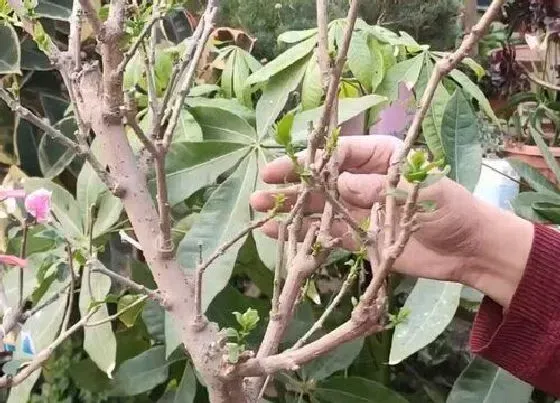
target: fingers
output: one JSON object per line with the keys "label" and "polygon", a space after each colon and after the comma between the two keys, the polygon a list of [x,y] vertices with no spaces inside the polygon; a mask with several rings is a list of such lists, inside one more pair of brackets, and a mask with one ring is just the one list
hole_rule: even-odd
{"label": "fingers", "polygon": [[[373,173],[382,174],[386,173],[389,165],[402,148],[402,142],[393,136],[374,135],[370,136],[346,136],[339,139],[338,153],[341,171],[348,171],[354,173]],[[296,182],[300,179],[294,171],[294,164],[288,156],[276,159],[265,166],[262,173],[263,180],[268,183],[275,184],[279,184]],[[317,152],[317,163],[322,157],[322,151]],[[302,164],[305,154],[303,152],[298,159]]]}
{"label": "fingers", "polygon": [[[266,191],[259,191],[252,194],[250,200],[250,205],[257,211],[265,212],[271,210],[275,205],[275,198],[277,194],[283,194],[285,197],[285,201],[281,207],[279,212],[287,212],[292,209],[301,193],[301,186],[293,186],[285,189]],[[320,212],[324,209],[325,199],[321,193],[311,192],[307,198],[303,208],[305,213],[315,213]]]}
{"label": "fingers", "polygon": [[[351,250],[355,249],[357,244],[353,232],[343,220],[334,220],[330,232],[332,237],[341,239],[342,244],[341,246],[346,249]],[[261,230],[269,237],[277,239],[278,235],[279,225],[278,221],[271,220],[264,225]],[[310,219],[306,217],[303,221],[301,230],[298,234],[298,242],[303,242],[309,228],[314,224],[318,224],[319,220]],[[286,241],[287,239],[287,233],[286,235]]]}
{"label": "fingers", "polygon": [[[370,209],[374,203],[381,201],[384,197],[385,184],[386,178],[384,175],[372,174],[352,174],[344,171],[339,177],[338,182],[338,188],[342,203],[352,210],[356,208],[363,209]],[[275,204],[275,195],[280,194],[284,194],[286,199],[279,212],[289,212],[296,202],[302,189],[298,186],[293,186],[285,189],[255,192],[251,197],[250,202],[251,206],[257,211],[265,212],[271,210]],[[308,197],[304,206],[304,213],[317,213],[322,212],[324,208],[325,200],[322,194],[318,192],[312,192]]]}
{"label": "fingers", "polygon": [[374,203],[382,201],[385,196],[385,190],[386,176],[378,174],[355,174],[344,172],[339,176],[338,183],[338,190],[344,203],[364,209],[370,209]]}

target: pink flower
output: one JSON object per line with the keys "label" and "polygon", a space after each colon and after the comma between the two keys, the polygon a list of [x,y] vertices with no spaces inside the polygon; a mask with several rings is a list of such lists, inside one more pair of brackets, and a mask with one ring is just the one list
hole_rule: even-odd
{"label": "pink flower", "polygon": [[25,267],[27,263],[26,259],[23,259],[15,256],[9,255],[0,255],[0,264],[6,264],[4,265],[14,266]]}
{"label": "pink flower", "polygon": [[27,195],[23,189],[0,189],[0,200],[2,200],[10,198],[23,198]]}
{"label": "pink flower", "polygon": [[25,202],[25,207],[28,213],[34,217],[38,223],[44,223],[48,222],[50,218],[51,196],[51,192],[44,189],[39,189],[26,196]]}

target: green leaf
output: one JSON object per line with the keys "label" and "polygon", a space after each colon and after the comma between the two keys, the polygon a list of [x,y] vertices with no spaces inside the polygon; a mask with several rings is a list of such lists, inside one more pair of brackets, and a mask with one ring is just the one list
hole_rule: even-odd
{"label": "green leaf", "polygon": [[159,342],[165,342],[165,311],[163,307],[156,302],[151,300],[147,300],[145,305],[142,311],[142,320],[146,326],[146,330],[153,339]]}
{"label": "green leaf", "polygon": [[[73,160],[76,154],[73,150],[63,145],[58,141],[47,135],[44,133],[40,140],[38,154],[39,162],[43,175],[48,178],[51,178],[60,174]],[[56,123],[55,128],[59,129],[64,135],[74,141],[76,141],[75,134],[77,127],[74,117],[68,117]]]}
{"label": "green leaf", "polygon": [[165,355],[167,359],[182,343],[180,339],[179,335],[177,331],[177,326],[175,325],[173,317],[167,312],[165,312],[164,320],[165,336]]}
{"label": "green leaf", "polygon": [[[274,239],[265,235],[263,231],[257,229],[252,232],[258,254],[261,260],[267,268],[274,270],[276,259],[277,241]],[[260,173],[267,164],[274,159],[274,155],[265,149],[260,149],[258,152],[258,167]],[[259,175],[256,185],[255,190],[264,190],[273,188],[269,184],[265,184],[262,179],[261,175]],[[254,212],[254,219],[262,219],[268,213],[260,212]],[[290,113],[283,118],[281,122],[288,116],[290,116]],[[280,124],[278,128],[280,131]]]}
{"label": "green leaf", "polygon": [[477,84],[470,80],[470,78],[461,71],[457,69],[453,69],[448,75],[461,86],[465,92],[469,94],[473,98],[477,101],[480,108],[486,115],[488,117],[492,120],[494,124],[500,125],[500,121],[495,114],[488,100],[483,93]]}
{"label": "green leaf", "polygon": [[408,309],[410,312],[406,321],[396,326],[393,336],[389,360],[389,364],[394,365],[402,361],[435,340],[438,335],[442,333],[452,319],[459,304],[462,286],[459,284],[427,279],[419,279],[411,293],[408,297],[403,309]]}
{"label": "green leaf", "polygon": [[[429,149],[434,154],[434,160],[438,160],[444,157],[444,151],[442,141],[442,122],[446,106],[450,98],[449,94],[443,85],[439,83],[436,88],[433,98],[425,118],[422,123],[422,132]],[[433,71],[434,65],[431,60],[427,60],[425,65],[420,75],[417,85],[417,99],[420,99],[425,90],[429,79]]]}
{"label": "green leaf", "polygon": [[80,389],[96,393],[102,393],[110,388],[110,379],[96,366],[94,362],[89,359],[85,359],[80,361],[72,363],[68,372],[72,380]]}
{"label": "green leaf", "polygon": [[312,51],[315,46],[317,41],[316,37],[312,37],[295,45],[279,55],[274,59],[268,63],[262,68],[250,75],[246,82],[247,86],[263,82],[269,79],[276,74],[280,72],[296,62],[304,58]]}
{"label": "green leaf", "polygon": [[554,223],[560,224],[560,199],[556,203],[544,202],[533,202],[532,207],[538,214]]}
{"label": "green leaf", "polygon": [[253,144],[256,140],[256,133],[252,126],[244,119],[229,111],[215,107],[209,107],[197,106],[190,109],[191,113],[202,129],[204,140],[208,140],[246,144]]}
{"label": "green leaf", "polygon": [[66,21],[68,20],[71,14],[72,6],[72,0],[37,0],[37,6],[34,11],[37,16],[50,18],[55,20]]}
{"label": "green leaf", "polygon": [[558,182],[560,182],[560,166],[556,159],[550,151],[541,134],[533,125],[530,125],[529,128],[531,135],[543,156],[548,166],[552,170]]}
{"label": "green leaf", "polygon": [[173,142],[199,142],[203,141],[203,135],[202,130],[200,126],[194,118],[187,108],[183,108],[179,117],[178,123],[173,136]]}
{"label": "green leaf", "polygon": [[[23,326],[16,342],[16,350],[13,356],[13,360],[31,360],[33,357],[23,352],[19,346],[21,346],[21,337],[24,332],[30,334],[36,354],[45,349],[50,345],[57,335],[63,319],[66,308],[67,297],[67,293],[63,293],[54,303],[50,304],[28,319]],[[11,389],[8,402],[13,403],[26,403],[33,386],[41,374],[41,369],[33,372],[30,377],[20,384]],[[59,293],[65,285],[65,284],[55,279],[54,281],[38,303],[40,305]]]}
{"label": "green leaf", "polygon": [[[6,297],[6,301],[9,306],[13,307],[17,306],[19,297],[19,271],[12,269],[10,270],[6,270],[3,275],[2,280]],[[28,260],[28,265],[23,272],[24,277],[23,288],[23,295],[24,299],[31,295],[37,283],[35,273],[41,268],[34,265],[34,260],[30,257]]]}
{"label": "green leaf", "polygon": [[[203,257],[208,258],[219,246],[228,241],[248,224],[251,218],[247,201],[254,188],[257,177],[257,164],[255,155],[251,155],[243,160],[233,174],[213,192],[211,196],[202,209],[197,221],[179,245],[177,253],[178,259],[182,266],[193,271],[199,262],[199,243],[202,244]],[[204,312],[212,300],[227,284],[239,249],[247,236],[245,235],[210,265],[203,275],[202,305]]]}
{"label": "green leaf", "polygon": [[49,71],[54,69],[54,67],[48,58],[37,46],[34,40],[30,38],[25,38],[21,43],[21,70],[42,71]]}
{"label": "green leaf", "polygon": [[283,109],[288,99],[290,93],[296,89],[302,79],[309,61],[309,57],[305,57],[291,65],[272,77],[267,82],[262,95],[256,105],[257,131],[260,138],[264,137]]}
{"label": "green leaf", "polygon": [[[140,303],[131,308],[128,309],[122,313],[119,317],[120,321],[128,327],[134,326],[139,315],[143,311],[145,303]],[[123,310],[137,301],[142,296],[136,295],[132,295],[128,294],[122,296],[119,300],[117,306],[117,310],[118,312]]]}
{"label": "green leaf", "polygon": [[301,93],[301,97],[302,109],[305,110],[317,107],[321,105],[321,101],[324,94],[321,81],[321,77],[320,66],[319,66],[316,53],[313,53],[307,65],[302,84]]}
{"label": "green leaf", "polygon": [[520,160],[513,158],[508,158],[507,161],[517,172],[535,191],[540,192],[555,194],[560,196],[560,194],[557,187],[544,176],[540,171],[528,164]]}
{"label": "green leaf", "polygon": [[19,41],[17,34],[12,26],[6,22],[0,21],[0,36],[2,39],[0,46],[0,74],[10,74],[12,73],[21,74],[21,51]]}
{"label": "green leaf", "polygon": [[[169,200],[171,204],[176,204],[186,199],[200,188],[213,184],[219,175],[231,168],[249,152],[248,148],[236,143],[218,142],[202,142],[200,143],[176,143],[171,146],[166,159],[166,169]],[[155,186],[155,179],[150,181],[150,186]]]}
{"label": "green leaf", "polygon": [[370,55],[372,62],[372,70],[371,87],[373,92],[375,92],[382,81],[384,77],[386,68],[386,61],[384,57],[384,53],[383,46],[377,41],[372,39],[368,41],[368,46],[370,51]]}
{"label": "green leaf", "polygon": [[18,118],[14,135],[15,152],[18,159],[20,168],[28,175],[33,176],[41,176],[42,173],[40,167],[38,154],[40,139],[38,131],[35,127],[26,121]]}
{"label": "green leaf", "polygon": [[49,180],[40,178],[26,178],[24,184],[25,191],[29,193],[35,190],[43,188],[52,192],[51,201],[51,208],[58,221],[59,221],[64,232],[67,237],[77,239],[84,239],[84,230],[80,208],[78,204],[67,190]]}
{"label": "green leaf", "polygon": [[241,49],[236,49],[235,54],[235,61],[233,73],[233,92],[236,98],[244,105],[251,106],[251,102],[250,91],[245,89],[245,82],[250,74],[250,70],[245,57]]}
{"label": "green leaf", "polygon": [[189,362],[187,360],[181,381],[175,395],[174,403],[193,403],[195,398],[196,392],[196,376],[194,370]]}
{"label": "green leaf", "polygon": [[29,401],[30,395],[35,384],[39,378],[42,370],[38,369],[30,374],[25,380],[11,389],[6,403],[26,403]]}
{"label": "green leaf", "polygon": [[372,90],[373,72],[374,69],[378,70],[383,63],[382,59],[374,59],[368,43],[368,39],[366,33],[362,31],[354,31],[352,36],[347,55],[349,68],[353,75],[368,92]]}
{"label": "green leaf", "polygon": [[451,178],[471,191],[473,191],[478,181],[480,173],[482,161],[482,150],[479,137],[477,120],[470,103],[465,97],[460,89],[457,89],[448,102],[442,120],[442,142],[446,158],[446,163],[450,165],[451,169]]}
{"label": "green leaf", "polygon": [[112,386],[108,393],[109,396],[134,396],[152,389],[166,380],[168,376],[168,363],[165,358],[165,346],[156,346],[127,361],[123,362],[115,373],[112,382]]}
{"label": "green leaf", "polygon": [[[338,115],[338,123],[341,124],[370,108],[382,104],[388,100],[384,97],[376,95],[368,95],[357,98],[345,98],[339,100]],[[308,133],[308,122],[312,120],[315,125],[319,122],[324,107],[322,105],[321,107],[308,110],[296,114],[295,117],[292,130],[292,137],[294,142],[301,142],[306,141]]]}
{"label": "green leaf", "polygon": [[446,403],[469,403],[492,402],[525,403],[529,403],[532,392],[532,387],[528,384],[517,379],[508,372],[489,362],[476,356],[469,365],[462,373],[455,383],[447,399]]}
{"label": "green leaf", "polygon": [[110,193],[108,189],[93,169],[89,163],[85,163],[78,177],[77,184],[77,201],[82,214],[84,228],[89,228],[90,216],[90,207],[93,203],[96,207],[95,216],[92,232],[93,240],[104,234],[118,221],[123,207],[121,201],[117,197]]}
{"label": "green leaf", "polygon": [[[117,347],[116,340],[110,321],[96,326],[88,326],[84,327],[84,349],[88,354],[92,361],[104,372],[111,378],[116,365],[116,353]],[[108,276],[92,271],[98,266],[102,266],[101,262],[97,259],[88,261],[84,267],[82,277],[81,288],[79,299],[80,312],[82,317],[88,314],[91,304],[99,301],[103,301],[107,296],[111,287],[111,280]],[[96,311],[91,317],[90,322],[95,322],[105,320],[109,317],[107,304],[101,304]]]}
{"label": "green leaf", "polygon": [[226,97],[231,98],[234,96],[233,85],[234,65],[235,61],[237,52],[232,51],[227,58],[222,73],[220,83],[223,92]]}
{"label": "green leaf", "polygon": [[229,113],[235,115],[248,123],[253,127],[255,126],[255,111],[239,103],[238,99],[214,98],[195,97],[191,98],[189,97],[186,101],[187,105],[192,108],[199,107],[203,108],[206,107],[216,108],[224,110]]}
{"label": "green leaf", "polygon": [[399,93],[399,87],[401,83],[404,83],[407,89],[411,90],[415,86],[421,71],[424,65],[425,56],[425,52],[423,52],[410,59],[398,63],[390,68],[387,72],[377,91],[380,95],[384,95],[391,101],[398,99]]}
{"label": "green leaf", "polygon": [[560,198],[555,195],[548,193],[526,192],[522,192],[513,200],[511,202],[512,207],[516,214],[529,221],[538,223],[548,221],[533,208],[533,204],[543,202],[558,203],[560,202]]}
{"label": "green leaf", "polygon": [[286,147],[290,145],[292,141],[291,132],[294,120],[294,114],[291,112],[289,112],[279,121],[276,127],[275,139],[277,143]]}
{"label": "green leaf", "polygon": [[344,377],[338,376],[319,383],[315,389],[314,396],[318,398],[323,402],[339,403],[343,402],[364,403],[407,403],[408,401],[396,392],[380,383],[368,379],[357,377]]}
{"label": "green leaf", "polygon": [[349,342],[342,344],[334,350],[327,354],[319,357],[302,367],[301,371],[304,379],[308,380],[312,379],[318,381],[325,379],[334,373],[346,369],[354,361],[361,351],[363,344],[363,337]]}
{"label": "green leaf", "polygon": [[300,42],[309,38],[316,35],[317,31],[317,28],[314,28],[301,31],[288,31],[283,33],[278,36],[277,41],[279,43],[293,44]]}

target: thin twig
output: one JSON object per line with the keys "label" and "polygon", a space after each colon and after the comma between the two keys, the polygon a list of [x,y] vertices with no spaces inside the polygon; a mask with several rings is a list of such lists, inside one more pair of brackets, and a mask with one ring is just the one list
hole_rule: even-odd
{"label": "thin twig", "polygon": [[138,138],[150,153],[151,155],[155,156],[157,152],[154,144],[152,140],[148,137],[144,131],[140,126],[136,115],[138,113],[136,101],[134,97],[134,92],[125,93],[125,104],[124,123],[132,128],[134,132]]}
{"label": "thin twig", "polygon": [[294,350],[299,348],[304,345],[315,332],[322,328],[327,318],[331,315],[334,310],[341,302],[343,297],[347,294],[358,275],[358,266],[352,268],[342,285],[338,293],[324,311],[320,317],[312,326],[294,345],[291,349]]}
{"label": "thin twig", "polygon": [[79,0],[74,0],[73,2],[72,13],[70,19],[70,31],[68,39],[69,46],[68,47],[68,52],[72,61],[74,71],[79,71],[81,67],[81,46],[82,24],[82,20],[81,16],[82,12]]}
{"label": "thin twig", "polygon": [[273,287],[272,306],[272,311],[271,316],[275,317],[274,316],[278,314],[279,302],[279,298],[281,290],[281,276],[283,268],[284,262],[285,237],[286,231],[286,225],[284,222],[280,222],[279,225],[277,241],[276,258],[274,277]]}
{"label": "thin twig", "polygon": [[[24,268],[19,266],[18,287],[18,307],[21,309],[23,306],[24,299],[23,301],[24,277]],[[25,218],[23,222],[23,229],[22,240],[20,250],[20,258],[25,259],[26,255],[28,236],[28,225],[27,218]]]}
{"label": "thin twig", "polygon": [[145,38],[151,31],[153,26],[155,25],[158,20],[162,18],[162,15],[158,12],[154,12],[151,19],[145,24],[142,30],[139,35],[125,53],[123,59],[120,63],[117,68],[117,72],[120,74],[124,73],[127,65],[131,60],[137,52],[140,46],[142,45]]}
{"label": "thin twig", "polygon": [[163,297],[160,292],[148,288],[142,285],[137,283],[132,280],[113,271],[100,264],[93,267],[92,272],[98,272],[103,274],[122,284],[128,288],[145,295],[162,306],[166,307],[165,299]]}
{"label": "thin twig", "polygon": [[96,322],[88,323],[87,323],[83,326],[88,327],[93,327],[98,326],[102,324],[110,322],[116,319],[124,313],[136,306],[144,302],[145,300],[149,298],[149,296],[148,295],[144,295],[132,303],[121,309],[121,310],[114,314]]}
{"label": "thin twig", "polygon": [[175,96],[175,101],[172,108],[164,135],[163,142],[165,149],[168,149],[172,141],[172,138],[176,127],[186,98],[194,81],[195,72],[199,61],[213,28],[213,24],[217,11],[217,7],[213,7],[209,12],[204,14],[201,23],[204,27],[200,39],[196,45],[196,49],[191,60],[189,60],[189,64],[184,77]]}
{"label": "thin twig", "polygon": [[217,249],[212,254],[207,260],[196,268],[195,283],[195,310],[196,314],[195,319],[198,322],[203,321],[202,304],[202,285],[204,272],[214,261],[220,257],[231,247],[237,242],[251,231],[262,226],[276,215],[276,211],[273,211],[265,217],[251,223],[245,228],[239,232],[227,242],[223,244]]}
{"label": "thin twig", "polygon": [[96,309],[93,309],[78,322],[65,331],[61,332],[59,336],[46,348],[34,356],[34,358],[19,372],[14,376],[4,376],[0,378],[0,388],[11,386],[10,387],[18,385],[30,376],[34,371],[38,370],[41,366],[51,355],[60,344],[61,344],[73,334],[84,326],[96,311]]}
{"label": "thin twig", "polygon": [[144,42],[142,42],[142,56],[143,56],[146,73],[147,86],[148,92],[148,104],[152,117],[152,125],[155,124],[158,112],[158,103],[155,82],[155,52],[152,56],[152,47],[147,48]]}
{"label": "thin twig", "polygon": [[71,243],[67,241],[67,246],[69,265],[70,277],[69,288],[66,311],[62,326],[61,331],[67,330],[70,319],[72,312],[72,307],[74,294],[75,280],[74,273],[73,256]]}

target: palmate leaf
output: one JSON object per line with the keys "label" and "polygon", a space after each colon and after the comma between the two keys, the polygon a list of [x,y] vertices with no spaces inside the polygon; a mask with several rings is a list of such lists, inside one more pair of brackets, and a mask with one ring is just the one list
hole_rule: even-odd
{"label": "palmate leaf", "polygon": [[[546,222],[547,218],[541,213],[549,211],[551,206],[560,206],[560,196],[546,192],[522,192],[513,200],[511,202],[512,207],[516,214],[523,218],[532,222]],[[543,209],[543,202],[545,206],[549,205],[549,209]]]}
{"label": "palmate leaf", "polygon": [[[86,326],[84,329],[84,349],[88,354],[92,361],[104,372],[111,378],[116,365],[116,351],[117,347],[115,335],[112,330],[111,321],[97,326]],[[91,304],[105,299],[111,288],[111,279],[102,273],[92,272],[96,265],[103,265],[99,260],[92,260],[84,266],[80,290],[79,303],[80,313],[82,317],[88,314]],[[101,304],[91,318],[92,322],[102,321],[108,318],[108,309],[106,304]]]}
{"label": "palmate leaf", "polygon": [[0,74],[21,73],[20,69],[21,67],[21,50],[17,34],[12,26],[6,22],[0,21],[0,36],[2,40],[0,43]]}
{"label": "palmate leaf", "polygon": [[530,385],[517,379],[508,372],[489,362],[479,357],[475,357],[473,360],[456,381],[447,399],[446,403],[472,403],[489,402],[527,403],[531,401],[531,396],[533,389]]}
{"label": "palmate leaf", "polygon": [[393,366],[418,351],[436,339],[451,321],[459,304],[462,286],[459,284],[426,279],[419,279],[411,293],[408,297],[404,307],[410,311],[407,320],[397,325],[394,332],[391,347],[389,362]]}
{"label": "palmate leaf", "polygon": [[309,55],[315,46],[317,41],[316,37],[312,37],[295,45],[284,52],[271,61],[262,68],[250,75],[246,82],[246,85],[252,85],[264,82],[285,69],[294,63]]}
{"label": "palmate leaf", "polygon": [[443,147],[446,158],[446,163],[450,165],[451,169],[451,178],[465,187],[472,192],[478,182],[480,174],[482,161],[482,150],[479,137],[477,120],[471,105],[469,101],[465,98],[461,89],[457,88],[447,104],[442,121],[442,130],[441,134]]}
{"label": "palmate leaf", "polygon": [[[255,153],[252,153],[241,161],[237,169],[212,194],[204,206],[197,220],[180,244],[177,251],[178,258],[181,265],[189,270],[196,268],[199,258],[199,244],[202,245],[203,258],[207,258],[217,248],[230,240],[251,221],[250,209],[247,201],[254,190],[258,172],[256,157]],[[228,283],[239,248],[243,245],[246,235],[231,247],[206,270],[204,276],[202,298],[203,311],[205,311],[212,300]]]}
{"label": "palmate leaf", "polygon": [[[168,197],[171,204],[179,203],[201,188],[215,182],[218,176],[232,167],[249,152],[249,148],[241,144],[220,142],[202,142],[200,143],[176,143],[172,145],[166,160],[166,167],[168,191]],[[155,181],[151,180],[150,184],[155,187]]]}
{"label": "palmate leaf", "polygon": [[290,93],[295,90],[301,81],[305,72],[311,56],[307,56],[286,68],[286,69],[275,75],[267,82],[262,94],[256,106],[257,126],[257,132],[260,138],[264,137],[279,115],[284,108]]}
{"label": "palmate leaf", "polygon": [[391,101],[398,99],[399,93],[399,87],[402,82],[410,91],[415,86],[424,65],[426,54],[424,51],[414,57],[398,63],[391,67],[387,72],[377,91],[380,95],[384,95]]}
{"label": "palmate leaf", "polygon": [[[339,100],[338,115],[338,123],[341,124],[358,115],[362,112],[375,106],[379,106],[388,100],[385,97],[376,95],[368,95],[357,98],[345,98]],[[302,142],[306,141],[308,133],[308,122],[312,121],[316,125],[320,118],[323,110],[323,106],[320,107],[304,111],[295,115],[295,117],[292,129],[292,138],[294,142]]]}

